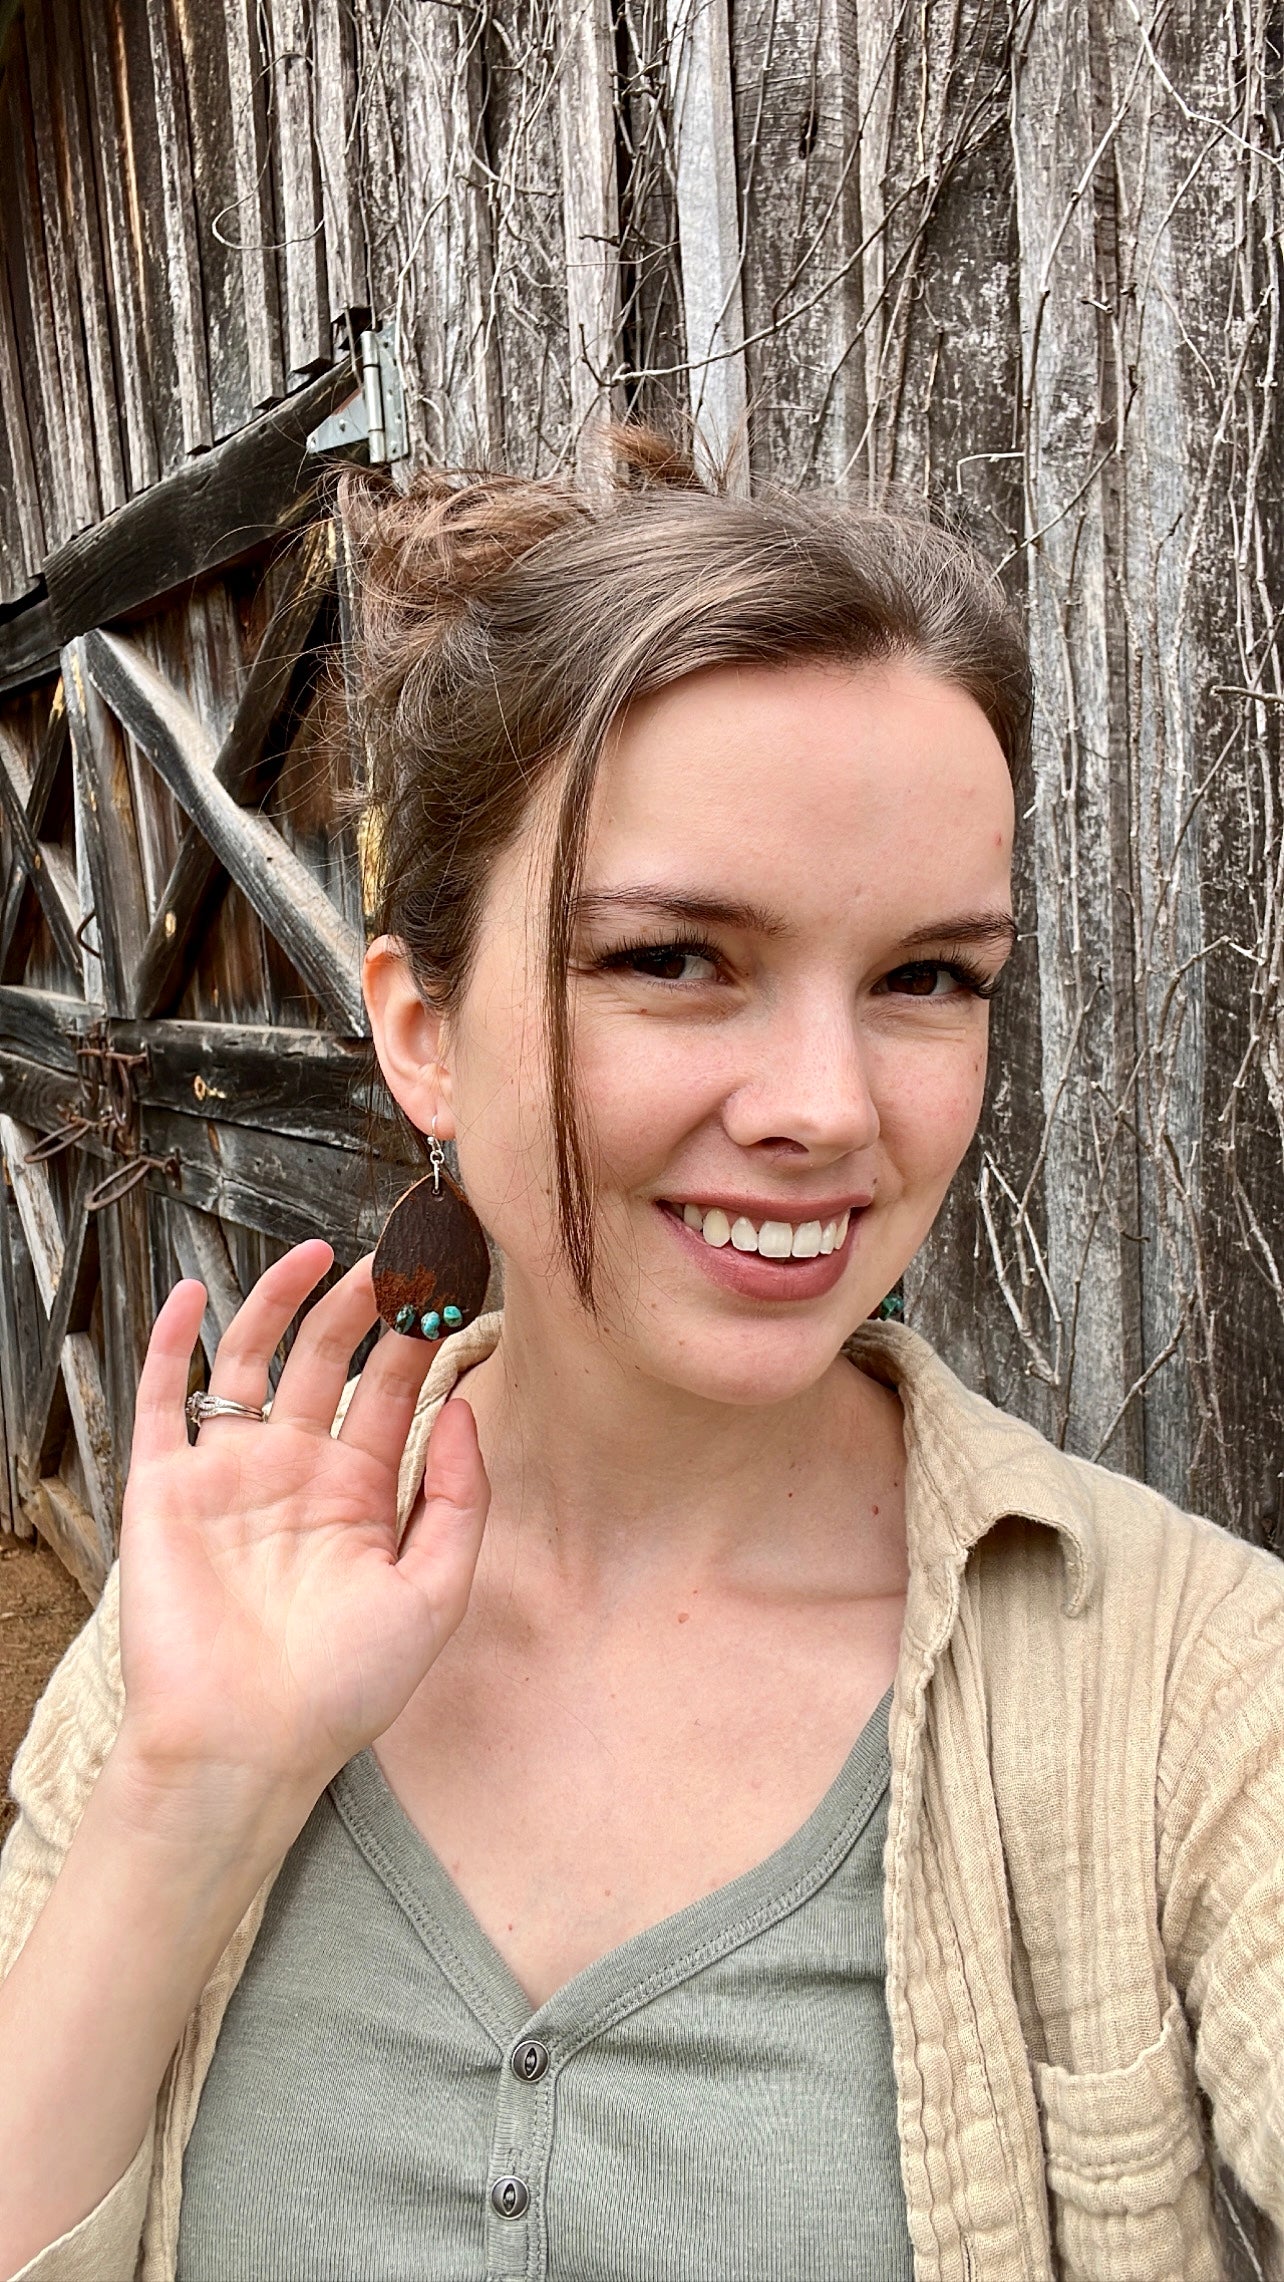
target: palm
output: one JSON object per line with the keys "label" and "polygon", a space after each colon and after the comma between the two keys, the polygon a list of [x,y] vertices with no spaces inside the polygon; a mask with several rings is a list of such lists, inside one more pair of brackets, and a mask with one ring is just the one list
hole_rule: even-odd
{"label": "palm", "polygon": [[[427,1356],[408,1340],[384,1339],[374,1353],[339,1438],[330,1434],[344,1352],[351,1352],[352,1307],[372,1311],[357,1270],[309,1315],[281,1380],[270,1424],[230,1419],[203,1428],[196,1447],[155,1431],[155,1407],[142,1403],[122,1534],[122,1648],[127,1701],[135,1727],[179,1761],[214,1758],[265,1774],[307,1771],[319,1783],[396,1718],[463,1612],[485,1500],[485,1484],[470,1427],[454,1409],[438,1494],[414,1515],[399,1558],[397,1538],[397,1470]],[[297,1253],[268,1273],[285,1287],[273,1293],[266,1278],[246,1304],[247,1334],[269,1339],[298,1281],[285,1274]],[[339,1319],[342,1336],[329,1335],[329,1369],[316,1352],[327,1340],[326,1310]]]}

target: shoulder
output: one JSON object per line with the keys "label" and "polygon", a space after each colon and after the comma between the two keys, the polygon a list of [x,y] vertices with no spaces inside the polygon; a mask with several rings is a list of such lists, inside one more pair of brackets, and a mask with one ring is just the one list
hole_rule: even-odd
{"label": "shoulder", "polygon": [[1144,1483],[1055,1447],[1034,1426],[998,1408],[962,1384],[926,1342],[901,1326],[866,1326],[851,1345],[853,1359],[893,1380],[901,1394],[912,1451],[937,1489],[938,1529],[985,1572],[993,1592],[1039,1596],[1037,1580],[1043,1576],[1061,1614],[1078,1622],[1100,1651],[1161,1664],[1170,1703],[1180,1694],[1207,1702],[1271,1669],[1284,1670],[1284,1561],[1214,1522],[1177,1505]]}

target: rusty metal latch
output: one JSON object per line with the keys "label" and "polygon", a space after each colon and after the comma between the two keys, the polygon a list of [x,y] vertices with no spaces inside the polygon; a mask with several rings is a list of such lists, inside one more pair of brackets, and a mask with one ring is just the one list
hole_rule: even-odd
{"label": "rusty metal latch", "polygon": [[79,1065],[78,1096],[63,1125],[37,1143],[24,1157],[24,1164],[44,1163],[90,1136],[96,1136],[112,1155],[123,1159],[88,1193],[86,1210],[93,1214],[129,1194],[154,1169],[176,1179],[180,1170],[177,1156],[158,1158],[143,1151],[139,1144],[140,1120],[138,1076],[148,1065],[147,1051],[123,1052],[113,1047],[104,1023],[96,1024],[76,1050]]}

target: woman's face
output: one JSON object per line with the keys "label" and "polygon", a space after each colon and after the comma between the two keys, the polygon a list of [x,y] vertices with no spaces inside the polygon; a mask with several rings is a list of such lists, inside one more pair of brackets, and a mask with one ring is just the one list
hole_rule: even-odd
{"label": "woman's face", "polygon": [[549,1336],[591,1334],[645,1374],[704,1397],[746,1405],[785,1399],[817,1381],[849,1334],[896,1282],[928,1230],[977,1124],[985,1077],[988,993],[1011,947],[1012,788],[998,741],[973,699],[907,663],[862,669],[802,664],[711,668],[633,706],[602,764],[587,846],[571,987],[578,1101],[596,1176],[596,1325],[587,1324],[557,1245],[542,992],[543,858],[555,786],[532,832],[499,861],[488,892],[470,984],[441,1041],[444,1132],[455,1126],[465,1186],[505,1256],[509,1305],[548,1319]]}

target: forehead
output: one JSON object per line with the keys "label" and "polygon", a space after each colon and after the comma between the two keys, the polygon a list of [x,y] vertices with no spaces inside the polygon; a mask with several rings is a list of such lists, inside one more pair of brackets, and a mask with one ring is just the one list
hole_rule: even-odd
{"label": "forehead", "polygon": [[586,854],[585,885],[592,890],[635,879],[721,890],[782,908],[792,924],[845,920],[857,912],[921,906],[943,896],[951,909],[976,896],[1005,894],[1013,828],[1012,783],[998,740],[977,703],[966,693],[909,663],[852,668],[822,663],[711,668],[637,702],[624,718],[601,763]]}

